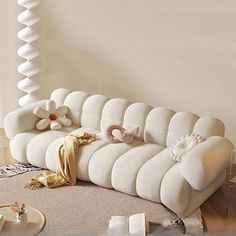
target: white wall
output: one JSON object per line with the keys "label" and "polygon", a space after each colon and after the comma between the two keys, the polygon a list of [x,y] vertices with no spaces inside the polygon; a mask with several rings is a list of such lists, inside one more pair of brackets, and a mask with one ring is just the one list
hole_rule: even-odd
{"label": "white wall", "polygon": [[[200,115],[208,115],[215,116],[223,120],[226,125],[227,137],[231,138],[236,146],[236,87],[236,0],[230,0],[168,0],[162,1],[156,0],[42,0],[39,9],[41,16],[41,70],[40,79],[42,97],[47,97],[52,90],[57,87],[66,87],[73,90],[83,90],[93,93],[101,93],[111,97],[124,97],[132,101],[146,102],[153,106],[166,106],[178,111],[191,111]],[[21,8],[18,7],[15,0],[0,0],[0,27],[1,31],[0,44],[0,75],[1,87],[0,96],[5,98],[0,101],[0,112],[5,113],[17,106],[17,99],[19,95],[15,82],[21,78],[16,69],[19,59],[16,54],[16,50],[20,43],[15,36],[20,26],[15,19]],[[8,106],[1,111],[1,101],[8,101]]]}

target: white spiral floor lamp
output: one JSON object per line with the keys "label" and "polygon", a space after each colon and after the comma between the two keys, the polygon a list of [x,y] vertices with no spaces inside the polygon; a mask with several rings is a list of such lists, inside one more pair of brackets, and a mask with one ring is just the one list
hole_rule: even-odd
{"label": "white spiral floor lamp", "polygon": [[32,78],[39,73],[39,67],[31,61],[39,56],[39,51],[31,44],[35,41],[40,37],[40,34],[34,31],[32,27],[40,21],[39,17],[31,9],[40,4],[40,0],[17,0],[17,3],[21,6],[27,8],[19,14],[17,20],[22,24],[26,26],[26,27],[19,31],[17,35],[19,39],[20,39],[26,43],[18,49],[17,54],[21,57],[27,60],[18,66],[18,72],[26,77],[18,83],[18,88],[22,91],[26,92],[27,94],[20,98],[18,102],[21,107],[36,101],[40,99],[34,94],[40,87],[38,83]]}

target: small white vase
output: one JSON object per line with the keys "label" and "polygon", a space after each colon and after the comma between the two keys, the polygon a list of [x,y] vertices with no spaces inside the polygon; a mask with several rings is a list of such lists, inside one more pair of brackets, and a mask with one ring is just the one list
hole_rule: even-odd
{"label": "small white vase", "polygon": [[25,210],[19,213],[16,213],[16,222],[18,222],[18,223],[23,221],[27,221],[27,210],[23,209]]}

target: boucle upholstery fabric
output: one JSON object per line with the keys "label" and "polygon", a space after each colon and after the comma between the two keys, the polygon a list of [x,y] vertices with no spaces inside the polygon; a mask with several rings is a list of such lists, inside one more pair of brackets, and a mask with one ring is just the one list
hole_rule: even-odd
{"label": "boucle upholstery fabric", "polygon": [[123,117],[126,110],[130,104],[127,100],[120,98],[116,98],[108,101],[106,103],[103,109],[102,114],[100,129],[102,131],[106,130],[108,126],[115,124],[116,125],[122,125],[123,123]]}
{"label": "boucle upholstery fabric", "polygon": [[192,113],[188,112],[177,112],[179,113],[175,113],[171,119],[169,124],[168,133],[167,137],[166,144],[168,147],[172,146],[176,141],[177,140],[181,138],[187,134],[191,134],[195,125],[196,121],[200,118],[198,116]]}
{"label": "boucle upholstery fabric", "polygon": [[195,190],[202,190],[208,186],[213,180],[229,166],[230,159],[223,159],[222,156],[225,155],[230,157],[232,148],[232,144],[228,140],[221,137],[215,137],[211,137],[206,141],[197,145],[191,152],[187,153],[186,157],[180,166],[181,168],[181,173],[185,178],[191,185]]}
{"label": "boucle upholstery fabric", "polygon": [[[69,109],[68,117],[73,121],[72,126],[58,131],[45,131],[39,134],[33,130],[38,119],[32,115],[32,110],[40,104],[45,107],[46,100],[25,107],[8,114],[3,122],[7,136],[11,139],[11,152],[17,161],[28,161],[35,165],[56,171],[56,150],[62,142],[62,137],[71,132],[75,134],[84,131],[98,134],[100,138],[92,143],[81,148],[78,155],[77,168],[77,175],[78,179],[92,182],[103,187],[110,188],[132,195],[136,195],[155,202],[162,203],[179,215],[186,216],[190,214],[196,209],[215,191],[220,187],[224,180],[223,174],[229,163],[232,144],[228,139],[224,138],[224,124],[218,119],[211,117],[201,117],[190,112],[178,112],[162,107],[153,108],[144,103],[130,103],[122,98],[116,98],[110,99],[103,95],[91,95],[81,91],[71,92],[67,89],[57,89],[51,95],[50,99],[54,100],[59,105],[66,105]],[[186,158],[180,163],[174,162],[169,153],[170,147],[180,138],[191,133],[195,133],[207,140],[199,144],[187,153]],[[139,127],[138,138],[132,143],[128,145],[123,143],[111,144],[104,137],[103,131],[111,124],[120,125],[127,129]]]}
{"label": "boucle upholstery fabric", "polygon": [[148,199],[155,202],[161,202],[161,198],[160,193],[163,177],[168,170],[177,163],[170,157],[169,152],[169,148],[165,148],[165,149],[158,153],[141,167],[138,173],[136,183],[137,194],[141,197]]}
{"label": "boucle upholstery fabric", "polygon": [[46,107],[46,104],[47,100],[43,100],[43,101],[36,102],[32,104],[31,104],[7,114],[4,119],[4,126],[6,133],[7,137],[11,139],[17,135],[17,134],[25,132],[34,130],[36,126],[36,122],[40,119],[33,114],[33,109],[38,106]]}
{"label": "boucle upholstery fabric", "polygon": [[137,195],[136,188],[136,180],[139,170],[143,165],[143,164],[149,160],[157,153],[161,151],[164,147],[156,144],[152,144],[144,143],[135,147],[134,147],[119,157],[119,158],[114,164],[112,170],[112,174],[111,178],[112,182],[112,186],[117,190],[133,195]]}
{"label": "boucle upholstery fabric", "polygon": [[81,126],[84,127],[92,128],[98,130],[100,129],[100,127],[102,112],[104,106],[108,99],[105,96],[101,95],[93,95],[89,97],[88,97],[84,103],[83,106],[81,120]]}
{"label": "boucle upholstery fabric", "polygon": [[90,160],[89,165],[89,180],[96,184],[107,188],[113,188],[113,186],[111,180],[112,173],[113,167],[116,161],[125,153],[126,153],[134,147],[139,145],[140,143],[139,141],[135,141],[131,144],[119,143],[115,144],[109,144],[98,150],[94,153]]}
{"label": "boucle upholstery fabric", "polygon": [[20,162],[27,163],[28,163],[28,158],[27,160],[26,152],[28,144],[30,141],[32,139],[41,132],[37,130],[32,130],[32,131],[21,133],[18,134],[14,136],[14,138],[10,140],[10,148],[11,154],[14,158]]}
{"label": "boucle upholstery fabric", "polygon": [[175,112],[167,108],[162,107],[159,107],[152,109],[148,115],[146,121],[144,133],[144,141],[147,142],[157,143],[161,145],[166,146],[166,142],[168,131],[170,121]]}
{"label": "boucle upholstery fabric", "polygon": [[77,92],[72,92],[65,98],[64,105],[66,105],[69,109],[67,116],[68,118],[72,120],[72,122],[74,125],[81,126],[81,118],[83,105],[85,101],[88,97],[89,96],[87,93],[80,91],[75,91]]}

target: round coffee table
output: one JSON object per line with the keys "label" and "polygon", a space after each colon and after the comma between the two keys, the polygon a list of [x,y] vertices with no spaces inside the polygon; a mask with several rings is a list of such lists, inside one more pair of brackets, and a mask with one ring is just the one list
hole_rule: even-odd
{"label": "round coffee table", "polygon": [[3,215],[4,219],[5,219],[5,223],[0,233],[5,233],[2,235],[13,235],[17,233],[17,235],[36,235],[43,230],[44,227],[46,222],[46,219],[43,213],[42,213],[38,210],[32,207],[28,206],[26,206],[27,214],[27,220],[25,221],[17,222],[16,219],[15,213],[10,209],[10,205],[5,205],[7,206],[0,206],[0,214]]}

